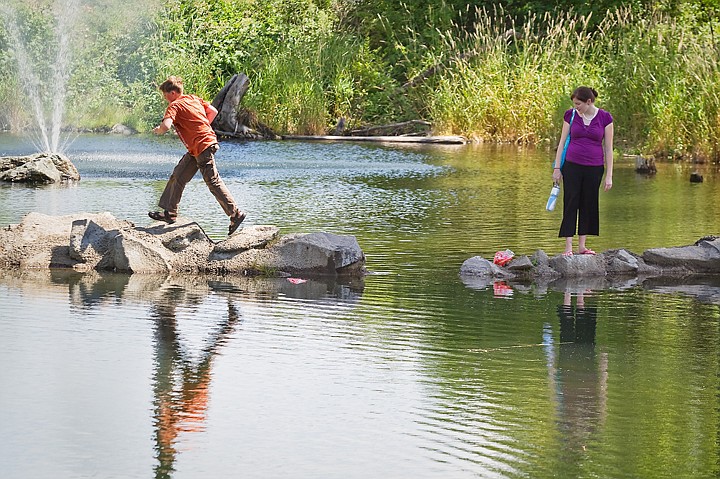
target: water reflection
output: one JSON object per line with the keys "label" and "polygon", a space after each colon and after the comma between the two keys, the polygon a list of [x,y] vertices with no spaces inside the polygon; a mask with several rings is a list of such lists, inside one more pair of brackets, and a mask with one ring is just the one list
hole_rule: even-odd
{"label": "water reflection", "polygon": [[156,450],[158,462],[155,468],[155,478],[169,478],[174,470],[174,465],[177,452],[176,445],[180,433],[204,432],[210,391],[211,371],[212,362],[240,322],[240,313],[231,296],[226,294],[227,312],[214,322],[214,331],[196,356],[183,346],[177,327],[177,311],[180,306],[184,308],[198,306],[205,297],[177,285],[173,285],[163,289],[152,309],[152,316],[155,321],[155,350],[153,383]]}
{"label": "water reflection", "polygon": [[[362,295],[365,282],[361,279],[339,281],[334,279],[297,281],[290,281],[286,278],[251,278],[228,276],[194,276],[132,275],[94,272],[82,273],[66,270],[30,270],[19,272],[0,272],[0,287],[6,287],[15,295],[40,297],[66,289],[70,309],[82,317],[101,315],[110,308],[117,308],[123,321],[114,322],[113,328],[138,328],[137,318],[148,318],[151,323],[151,361],[148,388],[151,392],[150,418],[152,423],[153,471],[156,478],[173,478],[179,456],[193,443],[189,436],[206,433],[209,425],[208,409],[212,396],[215,365],[239,333],[243,322],[243,310],[250,310],[256,317],[260,306],[272,311],[288,302],[300,311],[331,310],[340,315],[355,307]],[[21,311],[6,310],[11,316]],[[98,328],[97,322],[93,322],[92,330]]]}
{"label": "water reflection", "polygon": [[499,280],[495,278],[463,275],[460,279],[464,286],[470,289],[481,291],[492,288],[493,296],[497,298],[512,299],[516,293],[534,294],[537,298],[544,296],[551,292],[572,293],[581,296],[583,292],[618,291],[628,291],[639,288],[657,293],[681,295],[691,297],[703,303],[720,305],[720,279],[714,276],[676,277],[658,277],[650,278],[622,276],[618,277],[611,277],[601,276],[581,278],[561,278],[551,280],[540,278],[534,281]]}
{"label": "water reflection", "polygon": [[[572,293],[566,291],[563,296],[563,303],[556,308],[559,321],[559,341],[556,358],[548,363],[550,378],[554,393],[557,410],[557,426],[562,438],[563,454],[562,463],[572,464],[580,460],[605,418],[607,414],[607,400],[608,362],[606,353],[598,353],[596,346],[597,306],[585,304],[585,292]],[[575,295],[575,305],[571,302]]]}

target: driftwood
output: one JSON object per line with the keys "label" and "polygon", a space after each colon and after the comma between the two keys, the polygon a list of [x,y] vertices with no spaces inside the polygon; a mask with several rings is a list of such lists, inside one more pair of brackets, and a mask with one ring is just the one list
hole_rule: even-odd
{"label": "driftwood", "polygon": [[332,135],[322,136],[290,135],[283,135],[281,139],[290,140],[295,140],[338,141],[375,142],[417,143],[448,144],[467,144],[467,139],[460,136],[336,136]]}
{"label": "driftwood", "polygon": [[240,102],[242,98],[249,88],[249,79],[245,74],[235,74],[226,84],[216,96],[211,104],[218,110],[218,114],[212,124],[214,130],[235,134],[240,128],[240,124],[238,121],[237,114]]}
{"label": "driftwood", "polygon": [[635,171],[639,173],[654,174],[658,171],[653,157],[647,158],[639,155],[635,157],[635,165],[636,163]]}
{"label": "driftwood", "polygon": [[218,136],[230,138],[238,138],[253,139],[266,138],[275,139],[279,138],[268,126],[258,121],[256,113],[240,106],[240,101],[249,88],[249,78],[243,73],[233,75],[212,101],[212,105],[218,110],[218,114],[211,125]]}
{"label": "driftwood", "polygon": [[430,129],[431,123],[423,120],[411,120],[409,121],[391,124],[374,126],[360,129],[352,130],[349,134],[361,136],[388,135],[409,134],[418,129],[418,127],[426,131]]}
{"label": "driftwood", "polygon": [[[337,140],[387,142],[448,144],[466,144],[468,139],[458,136],[425,136],[431,125],[428,121],[415,120],[385,125],[379,125],[351,131],[349,136],[341,135],[316,136],[294,135],[278,136],[268,127],[260,122],[254,112],[240,106],[240,101],[249,88],[249,79],[244,73],[233,75],[212,101],[212,105],[218,110],[218,114],[211,125],[218,135],[230,138],[260,138],[304,140],[322,140],[333,141]],[[341,119],[335,129],[336,133],[344,132],[345,120]],[[418,129],[425,130],[419,133]]]}

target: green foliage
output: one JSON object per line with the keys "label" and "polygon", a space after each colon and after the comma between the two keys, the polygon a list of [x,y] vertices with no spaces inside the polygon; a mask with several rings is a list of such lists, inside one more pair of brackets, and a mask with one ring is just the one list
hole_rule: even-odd
{"label": "green foliage", "polygon": [[718,147],[720,136],[718,117],[720,113],[720,70],[710,24],[703,24],[693,21],[680,22],[660,13],[643,19],[619,10],[611,21],[615,28],[610,38],[604,45],[607,49],[603,55],[609,95],[613,98],[610,103],[617,119],[624,127],[623,138],[631,144],[643,145],[645,150],[663,156],[687,156],[720,159]]}
{"label": "green foliage", "polygon": [[[155,86],[169,75],[183,76],[187,91],[211,100],[234,73],[245,72],[252,82],[242,104],[278,133],[326,134],[341,117],[349,128],[414,119],[432,121],[435,133],[460,134],[484,140],[555,145],[562,121],[562,112],[570,106],[568,93],[582,83],[600,91],[599,104],[615,116],[618,145],[676,157],[685,155],[716,159],[720,156],[720,106],[717,32],[720,0],[650,0],[579,2],[572,1],[506,0],[480,8],[458,0],[417,0],[407,3],[376,0],[170,0],[159,9],[139,0],[127,0],[122,8],[110,0],[84,0],[72,39],[74,45],[66,122],[80,127],[104,127],[120,121],[145,131],[159,120],[165,105]],[[52,78],[52,51],[56,48],[54,0],[9,1],[30,59],[40,78]],[[23,86],[15,73],[17,67],[5,21],[0,32],[0,127],[20,129],[31,121]],[[49,96],[47,85],[42,87],[42,98]]]}

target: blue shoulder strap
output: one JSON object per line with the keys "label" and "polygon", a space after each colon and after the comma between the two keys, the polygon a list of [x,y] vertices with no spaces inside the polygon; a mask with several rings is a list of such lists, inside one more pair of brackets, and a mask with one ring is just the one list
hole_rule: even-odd
{"label": "blue shoulder strap", "polygon": [[[567,149],[569,145],[570,139],[570,128],[569,128],[568,132],[561,156],[561,160],[560,167],[564,165]],[[571,127],[575,116],[576,111],[573,107],[571,118],[569,123],[569,127]]]}

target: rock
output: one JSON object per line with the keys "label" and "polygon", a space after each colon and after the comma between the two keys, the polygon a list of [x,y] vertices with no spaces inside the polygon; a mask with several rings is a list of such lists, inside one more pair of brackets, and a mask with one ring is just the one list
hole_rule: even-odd
{"label": "rock", "polygon": [[532,261],[528,257],[523,255],[515,258],[507,265],[507,269],[512,272],[528,271],[532,269],[533,265]]}
{"label": "rock", "polygon": [[493,263],[493,262],[479,256],[475,256],[465,261],[461,267],[461,275],[465,276],[488,277],[495,277],[502,278],[511,276],[511,274]]}
{"label": "rock", "polygon": [[[117,233],[114,229],[101,219],[109,219],[110,218],[97,218],[93,219],[85,218],[73,221],[70,234],[69,257],[82,263],[96,263],[102,260],[109,250],[109,244]],[[102,222],[106,226],[101,226]],[[113,233],[108,231],[108,227]]]}
{"label": "rock", "polygon": [[518,282],[533,281],[538,287],[545,288],[550,284],[563,280],[584,281],[599,277],[611,287],[620,289],[632,287],[638,283],[639,278],[672,277],[686,278],[691,275],[720,275],[720,236],[705,236],[692,245],[679,247],[647,249],[641,256],[624,249],[609,250],[601,254],[564,256],[560,254],[550,259],[543,250],[538,250],[529,258],[521,256],[512,261],[505,267],[499,267],[481,256],[474,256],[465,261],[459,270],[463,283],[475,289],[482,289],[496,280],[509,280],[514,288]]}
{"label": "rock", "polygon": [[[342,271],[352,274],[363,273],[365,259],[355,237],[337,235],[329,233],[313,233],[297,235],[286,236],[273,248],[269,263],[265,264],[265,268],[271,266],[292,274],[298,274],[306,272],[323,275],[328,274],[333,275]],[[352,265],[360,267],[357,271],[353,271]]]}
{"label": "rock", "polygon": [[686,271],[706,273],[716,273],[720,272],[720,239],[706,240],[701,240],[695,244],[689,246],[662,248],[655,248],[647,250],[643,253],[642,258],[647,264],[658,266],[662,268],[672,268]]}
{"label": "rock", "polygon": [[702,183],[703,181],[703,176],[697,172],[692,172],[689,179],[691,183]]}
{"label": "rock", "polygon": [[603,276],[606,274],[605,260],[603,254],[589,255],[585,255],[578,254],[571,256],[567,256],[559,255],[549,260],[549,266],[564,277]]}
{"label": "rock", "polygon": [[533,255],[530,259],[535,266],[531,273],[535,277],[551,278],[556,277],[561,275],[558,272],[551,268],[549,264],[549,257],[544,251],[539,249]]}
{"label": "rock", "polygon": [[115,236],[112,250],[113,254],[113,266],[116,271],[132,273],[167,273],[171,271],[172,251],[164,247],[161,240],[155,236],[149,234],[141,235],[134,234],[130,231],[121,231]]}
{"label": "rock", "polygon": [[117,134],[121,135],[126,136],[137,134],[137,131],[125,125],[119,123],[114,125],[113,125],[109,132],[109,133],[113,134]]}
{"label": "rock", "polygon": [[30,156],[8,157],[4,157],[0,158],[0,181],[18,183],[41,184],[57,183],[65,181],[78,181],[80,177],[78,170],[66,156],[58,154],[39,153]]}
{"label": "rock", "polygon": [[607,266],[606,267],[608,273],[627,274],[637,273],[640,268],[642,260],[635,255],[623,249],[621,249],[605,253]]}
{"label": "rock", "polygon": [[274,226],[260,225],[256,225],[247,227],[241,229],[227,239],[216,244],[213,251],[218,257],[224,253],[237,253],[252,249],[263,248],[271,241],[277,238],[279,233],[279,228]]}
{"label": "rock", "polygon": [[81,272],[110,270],[130,273],[165,274],[180,272],[201,273],[218,272],[251,275],[287,276],[292,274],[310,277],[358,277],[364,274],[365,257],[354,237],[324,233],[298,234],[281,237],[276,226],[250,226],[244,228],[226,240],[216,244],[208,237],[197,223],[181,216],[173,225],[157,222],[148,227],[136,227],[130,222],[117,219],[109,213],[93,214],[84,213],[57,217],[31,213],[18,225],[12,225],[0,231],[0,268],[9,269],[38,268],[70,268]]}

